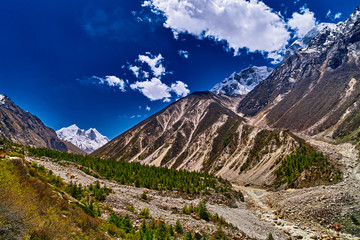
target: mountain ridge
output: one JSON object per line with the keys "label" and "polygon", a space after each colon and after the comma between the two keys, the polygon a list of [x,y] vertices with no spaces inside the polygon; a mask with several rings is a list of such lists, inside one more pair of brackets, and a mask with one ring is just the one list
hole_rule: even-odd
{"label": "mountain ridge", "polygon": [[39,118],[26,111],[25,111],[15,104],[8,96],[1,94],[0,97],[0,138],[5,138],[13,142],[28,146],[45,147],[61,151],[68,152],[78,153],[83,154],[84,152],[76,147],[72,144],[68,142],[63,141],[58,138],[55,131],[51,128],[46,126]]}
{"label": "mountain ridge", "polygon": [[[262,82],[240,102],[237,111],[254,120],[274,128],[282,128],[314,135],[321,133],[329,139],[335,137],[342,122],[351,121],[356,118],[358,112],[359,96],[359,72],[360,40],[359,36],[360,28],[360,11],[358,7],[345,22],[341,22],[333,29],[325,28],[310,42],[307,48],[294,54],[276,68],[270,76]],[[349,130],[345,135],[350,134]]]}

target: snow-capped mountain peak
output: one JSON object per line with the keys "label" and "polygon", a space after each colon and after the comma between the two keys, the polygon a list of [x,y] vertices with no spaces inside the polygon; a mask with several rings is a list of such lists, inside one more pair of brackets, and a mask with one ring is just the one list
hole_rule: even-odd
{"label": "snow-capped mountain peak", "polygon": [[309,44],[312,39],[321,32],[326,29],[332,30],[336,28],[336,24],[332,23],[321,23],[309,31],[304,37],[293,42],[288,48],[285,53],[283,61],[284,61],[297,52],[308,47]]}
{"label": "snow-capped mountain peak", "polygon": [[59,138],[63,140],[68,141],[72,143],[87,153],[90,153],[99,148],[108,142],[110,140],[105,136],[104,136],[98,132],[95,128],[91,128],[87,130],[80,129],[76,124],[61,129],[57,131],[56,132]]}
{"label": "snow-capped mountain peak", "polygon": [[229,78],[227,78],[222,82],[215,85],[210,91],[217,94],[236,95],[245,95],[248,93],[257,85],[263,80],[267,78],[271,73],[274,69],[264,66],[249,66],[248,68],[244,69],[239,73],[234,72]]}

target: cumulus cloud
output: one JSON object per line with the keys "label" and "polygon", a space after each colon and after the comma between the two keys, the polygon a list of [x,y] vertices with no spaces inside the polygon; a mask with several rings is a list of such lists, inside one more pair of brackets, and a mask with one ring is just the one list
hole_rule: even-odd
{"label": "cumulus cloud", "polygon": [[186,59],[190,58],[189,57],[189,52],[185,50],[178,50],[178,54],[182,57],[184,57]]}
{"label": "cumulus cloud", "polygon": [[300,38],[304,37],[307,33],[317,25],[316,20],[315,16],[314,18],[314,13],[309,10],[308,8],[303,7],[300,9],[300,13],[296,12],[292,14],[292,18],[289,19],[288,23],[289,27],[290,27],[296,31],[296,36]]}
{"label": "cumulus cloud", "polygon": [[176,83],[171,84],[171,90],[175,92],[178,97],[183,97],[187,96],[190,92],[188,88],[188,85],[180,81],[176,81]]}
{"label": "cumulus cloud", "polygon": [[[161,100],[165,102],[170,102],[171,94],[171,92],[173,92],[179,97],[184,97],[189,94],[189,92],[188,85],[180,81],[173,83],[170,87],[159,79],[157,78],[152,78],[151,80],[139,81],[136,82],[130,85],[130,88],[134,90],[138,90],[139,91],[152,101],[159,100]],[[147,105],[146,110],[148,110],[148,106]]]}
{"label": "cumulus cloud", "polygon": [[148,0],[143,2],[143,7],[150,7],[152,11],[165,17],[164,27],[171,29],[176,37],[179,33],[185,33],[190,34],[200,39],[209,38],[219,41],[225,41],[229,49],[233,49],[237,54],[240,49],[246,48],[251,52],[261,51],[262,52],[275,53],[282,52],[285,48],[288,42],[290,35],[286,27],[286,23],[279,13],[274,12],[271,8],[261,1],[231,0],[226,1],[222,0],[202,1],[194,0]]}
{"label": "cumulus cloud", "polygon": [[334,20],[339,19],[342,15],[343,14],[339,12],[335,14],[333,14],[332,15],[331,10],[329,10],[326,15],[326,18],[328,18],[332,20]]}
{"label": "cumulus cloud", "polygon": [[156,78],[152,78],[151,80],[142,81],[138,81],[130,85],[131,89],[140,91],[142,93],[148,98],[152,101],[159,100],[163,100],[171,98],[171,95],[168,87],[166,84],[162,83],[160,79]]}
{"label": "cumulus cloud", "polygon": [[[163,58],[161,54],[160,54],[157,56],[152,56],[152,55],[148,53],[148,55],[139,55],[138,57],[138,61],[148,64],[155,77],[159,78],[166,73],[166,69],[163,67],[162,62],[164,58]],[[148,56],[149,55],[151,56]]]}
{"label": "cumulus cloud", "polygon": [[98,81],[98,83],[110,86],[111,87],[117,87],[122,91],[124,92],[125,90],[125,81],[115,76],[106,76],[103,78],[95,76],[94,75],[91,79]]}

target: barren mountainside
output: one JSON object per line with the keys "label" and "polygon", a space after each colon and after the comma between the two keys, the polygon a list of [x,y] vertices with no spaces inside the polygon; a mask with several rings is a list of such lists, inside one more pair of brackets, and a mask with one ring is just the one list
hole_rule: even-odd
{"label": "barren mountainside", "polygon": [[210,92],[197,92],[178,101],[114,139],[99,149],[92,153],[93,155],[108,158],[145,163],[146,164],[193,171],[204,171],[216,174],[233,181],[244,183],[251,183],[256,185],[273,184],[275,180],[274,172],[279,164],[277,160],[296,150],[300,144],[300,140],[290,133],[285,131],[274,131],[253,127],[247,124],[245,120],[226,107],[225,98]]}
{"label": "barren mountainside", "polygon": [[354,135],[354,131],[358,131],[360,95],[360,65],[359,61],[360,51],[360,8],[357,8],[347,21],[341,22],[334,27],[325,27],[309,44],[307,48],[300,51],[290,57],[274,70],[268,78],[262,82],[239,103],[238,111],[248,117],[255,117],[256,121],[264,123],[274,128],[281,128],[313,135],[320,133],[327,137],[334,137]]}
{"label": "barren mountainside", "polygon": [[40,119],[28,112],[23,110],[19,107],[8,97],[4,95],[0,95],[0,138],[5,138],[13,142],[28,146],[45,147],[61,151],[68,152],[78,153],[83,154],[84,152],[69,142],[65,142],[59,139],[56,134],[54,130],[44,125]]}

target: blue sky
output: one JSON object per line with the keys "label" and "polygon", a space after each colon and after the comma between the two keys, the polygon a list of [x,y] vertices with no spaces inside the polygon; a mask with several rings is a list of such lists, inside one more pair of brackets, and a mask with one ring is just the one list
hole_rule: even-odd
{"label": "blue sky", "polygon": [[225,1],[221,0],[149,0],[145,1],[105,0],[78,0],[74,1],[40,0],[33,1],[17,0],[6,0],[1,2],[0,13],[0,92],[7,95],[22,108],[36,115],[47,125],[56,130],[75,123],[81,128],[94,127],[109,138],[113,138],[177,99],[195,91],[208,90],[233,72],[238,71],[250,65],[264,65],[276,67],[287,45],[319,23],[344,21],[360,3],[360,0],[331,1],[327,0],[306,1],[302,0],[288,1],[272,0],[256,1],[234,0]]}

